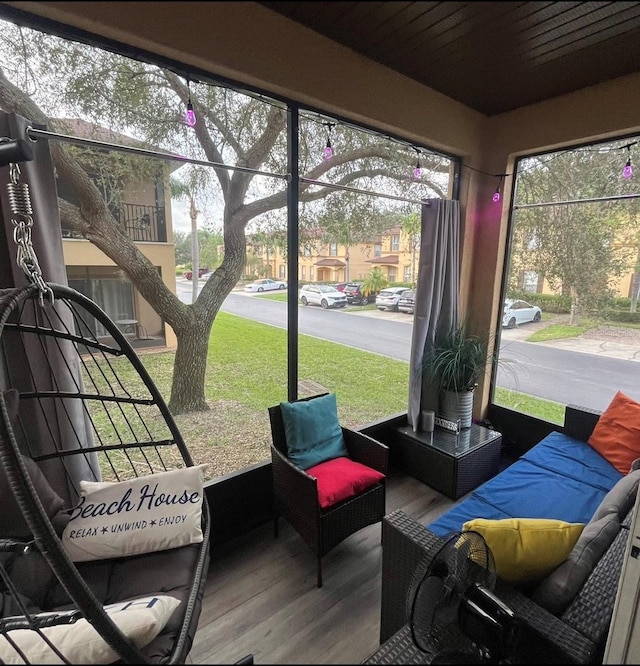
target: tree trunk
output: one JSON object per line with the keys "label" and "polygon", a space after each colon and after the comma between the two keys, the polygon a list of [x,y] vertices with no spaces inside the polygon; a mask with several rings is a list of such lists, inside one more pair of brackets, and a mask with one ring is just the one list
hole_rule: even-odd
{"label": "tree trunk", "polygon": [[631,281],[631,297],[630,312],[635,313],[637,310],[637,304],[640,297],[640,249],[639,247],[636,259],[634,270]]}
{"label": "tree trunk", "polygon": [[178,341],[175,358],[173,380],[170,400],[168,406],[172,414],[178,414],[193,411],[203,411],[209,409],[204,396],[206,366],[211,324],[198,320],[181,333],[177,333]]}
{"label": "tree trunk", "polygon": [[192,303],[195,303],[198,296],[199,276],[200,265],[199,256],[199,242],[197,224],[198,211],[196,207],[193,195],[191,195],[190,200],[191,239],[192,249]]}
{"label": "tree trunk", "polygon": [[570,326],[578,326],[578,316],[579,298],[577,293],[573,287],[570,289],[571,297],[570,320]]}

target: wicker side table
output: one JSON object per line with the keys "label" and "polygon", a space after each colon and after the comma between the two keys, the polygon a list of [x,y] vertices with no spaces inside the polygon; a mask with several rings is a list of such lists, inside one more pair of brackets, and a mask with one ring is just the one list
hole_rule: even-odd
{"label": "wicker side table", "polygon": [[[393,664],[430,664],[436,655],[421,651],[413,642],[409,625],[405,625],[383,644],[362,663],[382,665]],[[527,640],[517,641],[507,657],[499,663],[516,664],[564,664],[577,663],[557,645],[550,642],[540,633],[534,638],[532,634],[526,633]],[[531,626],[525,621],[528,631],[532,631]],[[470,660],[463,663],[475,663]]]}
{"label": "wicker side table", "polygon": [[392,446],[392,455],[396,465],[405,472],[452,499],[457,499],[497,474],[499,470],[502,438],[500,433],[472,423],[470,428],[464,429],[458,434],[436,427],[433,432],[418,431],[414,432],[410,425],[396,427],[397,439]]}
{"label": "wicker side table", "polygon": [[409,624],[405,625],[388,640],[384,643],[362,663],[367,664],[429,664],[433,656],[419,650],[412,639]]}

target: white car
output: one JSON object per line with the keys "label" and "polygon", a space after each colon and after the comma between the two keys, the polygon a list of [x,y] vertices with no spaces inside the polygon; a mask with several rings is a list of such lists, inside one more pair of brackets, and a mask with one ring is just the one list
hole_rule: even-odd
{"label": "white car", "polygon": [[532,305],[525,301],[521,300],[513,300],[509,299],[505,301],[503,312],[502,326],[509,328],[514,328],[518,325],[528,322],[538,322],[541,318],[541,310],[538,306]]}
{"label": "white car", "polygon": [[287,283],[283,281],[279,281],[269,278],[265,278],[263,279],[259,279],[245,286],[243,291],[252,292],[261,292],[275,290],[285,290],[287,287]]}
{"label": "white car", "polygon": [[408,287],[388,287],[381,290],[376,297],[376,305],[378,309],[382,311],[384,310],[397,311],[398,309],[398,302],[402,294],[406,291],[408,291]]}
{"label": "white car", "polygon": [[338,291],[335,287],[327,285],[310,284],[302,287],[299,294],[301,303],[306,306],[311,304],[320,305],[323,309],[332,308],[345,307],[347,303],[346,295],[342,292]]}

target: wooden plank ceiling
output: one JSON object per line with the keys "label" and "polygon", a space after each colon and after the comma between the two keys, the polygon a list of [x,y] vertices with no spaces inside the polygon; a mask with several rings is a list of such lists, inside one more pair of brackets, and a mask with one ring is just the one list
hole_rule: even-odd
{"label": "wooden plank ceiling", "polygon": [[375,61],[488,115],[494,115],[640,70],[640,2],[315,2],[265,2],[261,4]]}

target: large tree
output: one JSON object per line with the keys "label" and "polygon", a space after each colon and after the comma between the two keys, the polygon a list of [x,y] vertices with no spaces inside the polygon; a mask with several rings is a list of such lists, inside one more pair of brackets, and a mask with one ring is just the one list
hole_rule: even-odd
{"label": "large tree", "polygon": [[577,324],[580,312],[597,309],[611,297],[617,280],[630,269],[637,249],[637,221],[629,208],[636,205],[624,200],[607,200],[612,195],[626,196],[632,186],[621,175],[621,153],[616,143],[605,149],[577,149],[529,159],[522,163],[518,180],[509,277],[509,289],[517,290],[524,271],[529,270],[541,274],[555,292],[571,297],[571,324]]}
{"label": "large tree", "polygon": [[[0,109],[16,113],[53,130],[60,129],[53,117],[74,114],[106,127],[132,135],[162,149],[205,161],[282,174],[286,172],[286,111],[282,105],[222,87],[190,82],[169,70],[94,48],[24,29],[2,23],[1,45],[4,58],[0,73]],[[169,406],[173,413],[207,409],[204,394],[206,360],[211,328],[220,307],[242,275],[246,260],[246,231],[248,223],[287,206],[286,181],[220,167],[211,167],[210,187],[222,202],[223,259],[192,305],[183,304],[166,286],[156,269],[114,219],[100,189],[67,145],[51,140],[51,153],[58,176],[74,189],[76,204],[60,198],[59,205],[64,224],[97,246],[122,269],[149,304],[174,331],[178,340]],[[329,160],[323,159],[320,148],[325,129],[322,123],[310,119],[301,135],[300,172],[308,179],[330,178],[334,184],[376,188],[384,176],[388,191],[407,192],[414,185],[408,178],[412,154],[402,145],[379,136],[342,127],[334,136],[339,148]],[[442,194],[438,180],[431,182],[428,173],[448,173],[448,160],[424,153],[421,197]],[[319,202],[334,190],[304,182],[300,183],[300,202]],[[183,113],[190,99],[198,120],[194,127],[186,126]]]}

